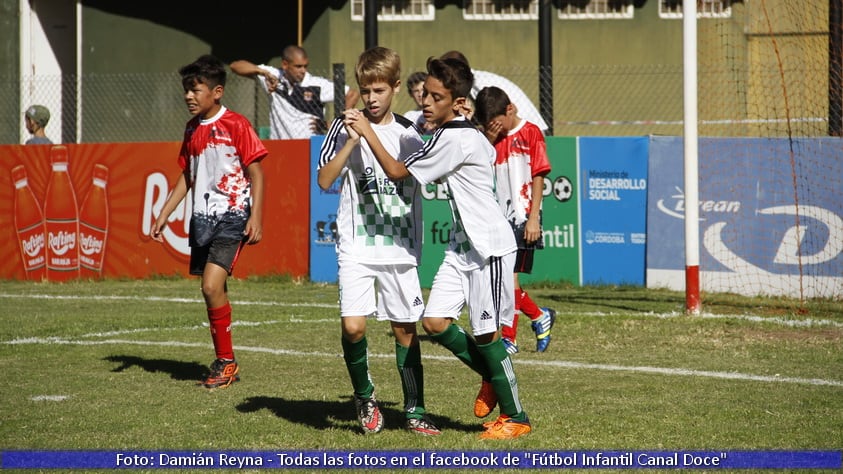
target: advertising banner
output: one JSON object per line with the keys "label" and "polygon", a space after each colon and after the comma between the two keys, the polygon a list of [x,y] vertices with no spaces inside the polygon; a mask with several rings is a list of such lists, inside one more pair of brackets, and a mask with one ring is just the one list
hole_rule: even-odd
{"label": "advertising banner", "polygon": [[420,284],[424,288],[430,288],[437,271],[444,258],[444,253],[447,248],[453,226],[453,221],[447,195],[447,186],[440,184],[429,184],[421,187],[423,203],[423,237],[422,256],[419,271]]}
{"label": "advertising banner", "polygon": [[309,182],[310,196],[310,228],[309,233],[310,261],[310,279],[315,282],[336,283],[338,278],[338,269],[336,249],[337,226],[336,222],[339,198],[341,178],[338,178],[329,190],[322,190],[317,184],[317,170],[319,158],[319,153],[325,137],[320,135],[314,135],[309,141],[310,145],[310,178]]}
{"label": "advertising banner", "polygon": [[580,205],[580,220],[582,284],[611,284],[644,285],[646,234],[648,137],[579,137]]}
{"label": "advertising banner", "polygon": [[551,165],[551,170],[545,178],[542,207],[542,223],[544,248],[536,251],[534,264],[532,273],[519,275],[519,281],[526,283],[540,281],[554,282],[565,281],[576,285],[580,284],[578,213],[579,200],[577,190],[579,185],[577,175],[577,141],[575,137],[546,137],[547,152]]}
{"label": "advertising banner", "polygon": [[[0,278],[60,281],[77,278],[126,277],[142,278],[158,275],[187,274],[189,257],[188,235],[191,206],[185,201],[171,216],[161,244],[150,239],[149,232],[172,188],[172,183],[179,172],[177,161],[180,142],[158,143],[82,144],[28,146],[14,145],[0,146],[0,218],[6,238],[0,239]],[[266,177],[263,241],[245,248],[235,268],[234,276],[277,274],[305,275],[307,271],[306,227],[307,223],[307,178],[306,141],[301,144],[265,141],[269,156],[262,162]]]}
{"label": "advertising banner", "polygon": [[[544,249],[537,250],[532,274],[519,275],[519,279],[524,282],[548,281],[553,282],[566,281],[579,284],[579,262],[577,229],[577,203],[576,188],[577,176],[576,137],[547,137],[546,142],[552,170],[545,178],[543,205],[543,229]],[[424,228],[424,243],[421,264],[419,270],[421,286],[429,288],[443,258],[453,225],[445,185],[430,184],[422,188]]]}
{"label": "advertising banner", "polygon": [[[707,291],[732,292],[749,295],[768,294],[798,297],[822,297],[839,298],[843,293],[843,208],[839,180],[843,173],[843,140],[830,138],[779,138],[701,138],[699,144],[700,275],[702,288]],[[651,237],[647,258],[647,285],[684,290],[684,188],[683,140],[675,137],[652,137],[650,147],[650,171],[651,181],[648,216],[648,230]]]}

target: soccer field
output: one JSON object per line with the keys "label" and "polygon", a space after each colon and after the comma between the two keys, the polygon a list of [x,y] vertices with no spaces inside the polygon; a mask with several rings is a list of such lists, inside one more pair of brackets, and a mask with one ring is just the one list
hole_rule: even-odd
{"label": "soccer field", "polygon": [[386,421],[384,431],[374,436],[358,432],[349,381],[341,354],[336,286],[271,279],[229,280],[233,310],[233,338],[243,380],[226,389],[210,391],[196,385],[214,356],[197,280],[171,279],[40,284],[3,281],[0,294],[5,313],[0,324],[0,360],[8,380],[1,387],[0,449],[71,450],[177,450],[200,451],[289,449],[308,450],[469,450],[840,450],[843,441],[843,303],[827,301],[801,315],[788,310],[793,302],[768,299],[732,297],[708,298],[699,317],[682,315],[683,294],[639,288],[580,288],[553,286],[529,288],[537,303],[559,311],[550,347],[546,353],[534,353],[534,336],[523,316],[518,338],[522,351],[513,357],[521,398],[533,424],[534,433],[516,440],[491,442],[478,439],[482,421],[473,416],[473,402],[480,380],[443,348],[422,340],[427,409],[444,434],[427,438],[403,430],[402,396],[388,323],[369,322],[370,369]]}

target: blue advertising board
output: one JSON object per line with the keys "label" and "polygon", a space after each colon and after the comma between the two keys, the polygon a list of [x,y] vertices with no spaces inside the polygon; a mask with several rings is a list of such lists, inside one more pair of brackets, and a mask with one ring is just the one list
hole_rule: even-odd
{"label": "blue advertising board", "polygon": [[318,186],[316,169],[317,169],[320,149],[324,141],[325,136],[313,136],[310,140],[310,161],[312,170],[310,188],[310,279],[315,282],[337,283],[336,230],[337,232],[336,221],[339,198],[340,180],[338,179],[330,189],[324,191]]}
{"label": "blue advertising board", "polygon": [[648,180],[648,137],[579,137],[580,238],[581,246],[581,284],[618,284],[643,285],[645,280],[646,212]]}
{"label": "blue advertising board", "polygon": [[[699,225],[701,286],[708,291],[732,292],[750,295],[765,294],[805,297],[840,297],[843,292],[843,197],[839,182],[843,174],[843,139],[828,138],[702,138],[699,142]],[[650,144],[650,189],[648,219],[647,283],[649,287],[684,288],[684,181],[683,139],[675,137],[652,137]]]}

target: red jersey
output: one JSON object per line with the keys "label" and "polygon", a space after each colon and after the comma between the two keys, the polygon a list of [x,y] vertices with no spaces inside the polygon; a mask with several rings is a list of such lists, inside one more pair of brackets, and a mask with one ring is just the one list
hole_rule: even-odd
{"label": "red jersey", "polygon": [[206,120],[196,116],[187,123],[178,162],[183,170],[189,170],[189,183],[193,209],[190,231],[190,246],[203,246],[218,238],[241,240],[250,214],[251,198],[251,182],[245,170],[252,163],[266,156],[267,151],[246,118],[239,114],[222,107],[214,117]]}
{"label": "red jersey", "polygon": [[546,149],[543,132],[532,123],[522,119],[519,125],[508,133],[506,137],[500,139],[494,144],[496,152],[495,172],[496,176],[496,193],[499,204],[509,222],[514,226],[523,224],[531,212],[531,202],[532,181],[535,176],[546,174],[551,169]]}

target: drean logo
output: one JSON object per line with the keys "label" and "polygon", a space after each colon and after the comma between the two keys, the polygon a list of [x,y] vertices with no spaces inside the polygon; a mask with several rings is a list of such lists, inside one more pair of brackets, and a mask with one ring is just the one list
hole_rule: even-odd
{"label": "drean logo", "polygon": [[[666,214],[679,219],[684,219],[686,210],[684,192],[681,188],[675,187],[677,193],[670,196],[673,201],[672,206],[662,198],[657,201],[657,206],[659,210]],[[741,205],[741,201],[713,200],[700,200],[699,205],[699,209],[701,213],[721,213],[736,214],[740,211]],[[700,217],[700,221],[704,221],[705,217]]]}

